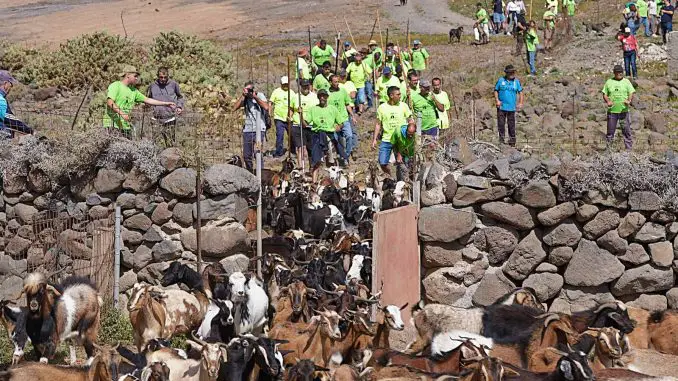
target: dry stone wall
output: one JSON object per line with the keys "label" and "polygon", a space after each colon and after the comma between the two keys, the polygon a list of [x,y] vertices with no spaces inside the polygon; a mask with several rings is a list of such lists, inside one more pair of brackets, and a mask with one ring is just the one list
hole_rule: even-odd
{"label": "dry stone wall", "polygon": [[540,300],[552,311],[571,313],[617,299],[650,310],[678,309],[678,288],[675,281],[678,268],[678,224],[675,211],[665,209],[663,199],[653,190],[604,192],[593,187],[573,197],[563,189],[564,181],[587,167],[585,162],[572,162],[566,165],[558,159],[538,160],[515,153],[511,156],[476,160],[453,169],[434,163],[425,171],[419,227],[423,272],[423,293],[427,301],[465,307],[488,305],[507,292],[518,286],[532,287]]}

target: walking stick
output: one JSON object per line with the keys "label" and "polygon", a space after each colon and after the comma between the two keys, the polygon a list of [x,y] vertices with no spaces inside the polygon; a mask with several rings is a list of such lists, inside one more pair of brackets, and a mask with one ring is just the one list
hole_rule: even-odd
{"label": "walking stick", "polygon": [[410,21],[408,17],[407,24],[406,32],[407,40],[407,48],[409,52],[410,46]]}
{"label": "walking stick", "polygon": [[302,173],[305,173],[305,159],[304,155],[306,147],[305,146],[303,136],[304,136],[303,131],[304,120],[303,117],[303,110],[299,110],[302,104],[301,99],[301,74],[299,68],[297,69],[298,101],[297,109],[299,114],[299,122],[300,136],[301,146],[300,153],[297,154],[297,162],[301,164]]}
{"label": "walking stick", "polygon": [[381,26],[380,21],[379,13],[377,11],[377,20],[379,32],[380,42],[382,51],[385,52],[384,40],[383,39]]}
{"label": "walking stick", "polygon": [[349,34],[353,43],[354,47],[357,47],[357,45],[352,34],[350,27],[347,21],[345,16],[344,15],[344,20],[346,25],[349,32]]}
{"label": "walking stick", "polygon": [[289,116],[291,108],[291,88],[289,83],[290,71],[290,58],[288,54],[287,59],[287,72],[288,84],[287,97],[288,95],[287,104],[287,114],[288,120],[287,125],[288,141],[289,145],[288,160],[291,159],[292,148],[293,144],[292,143],[291,126],[292,122]]}
{"label": "walking stick", "polygon": [[377,23],[378,19],[378,10],[377,13],[377,17],[376,17],[371,31],[369,40],[372,40]]}
{"label": "walking stick", "polygon": [[334,74],[338,73],[338,64],[340,52],[340,34],[337,34],[336,39],[336,52]]}

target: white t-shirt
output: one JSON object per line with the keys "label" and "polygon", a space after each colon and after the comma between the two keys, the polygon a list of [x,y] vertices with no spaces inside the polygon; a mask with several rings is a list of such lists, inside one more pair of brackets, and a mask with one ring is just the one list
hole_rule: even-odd
{"label": "white t-shirt", "polygon": [[525,4],[523,0],[517,0],[513,3],[519,7],[519,11],[525,11],[526,13],[526,9]]}
{"label": "white t-shirt", "polygon": [[507,8],[507,12],[518,12],[520,11],[520,7],[514,1],[510,1],[507,5],[506,10]]}
{"label": "white t-shirt", "polygon": [[648,4],[648,15],[657,15],[657,5],[655,1],[649,1]]}

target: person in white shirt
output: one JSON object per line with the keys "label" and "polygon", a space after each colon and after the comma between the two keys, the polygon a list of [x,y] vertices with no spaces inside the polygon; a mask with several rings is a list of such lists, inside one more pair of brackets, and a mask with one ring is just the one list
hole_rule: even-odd
{"label": "person in white shirt", "polygon": [[518,13],[522,12],[520,11],[527,13],[526,7],[524,1],[525,0],[514,0],[514,2],[519,9],[518,8]]}
{"label": "person in white shirt", "polygon": [[520,12],[520,8],[514,0],[510,0],[506,6],[506,13],[508,21],[507,35],[511,36],[513,32],[516,25],[517,14]]}
{"label": "person in white shirt", "polygon": [[652,33],[652,37],[658,37],[657,31],[659,30],[659,24],[658,20],[659,20],[657,13],[657,5],[656,1],[649,0],[648,3],[648,20],[649,25],[650,33]]}

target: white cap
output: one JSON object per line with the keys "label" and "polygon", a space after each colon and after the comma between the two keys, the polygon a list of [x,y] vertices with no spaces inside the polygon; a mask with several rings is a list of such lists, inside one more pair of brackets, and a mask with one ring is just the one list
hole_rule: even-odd
{"label": "white cap", "polygon": [[631,33],[631,29],[628,27],[626,27],[624,31],[626,32],[624,33]]}
{"label": "white cap", "polygon": [[289,78],[286,76],[282,76],[280,80],[280,81],[282,85],[289,84]]}

